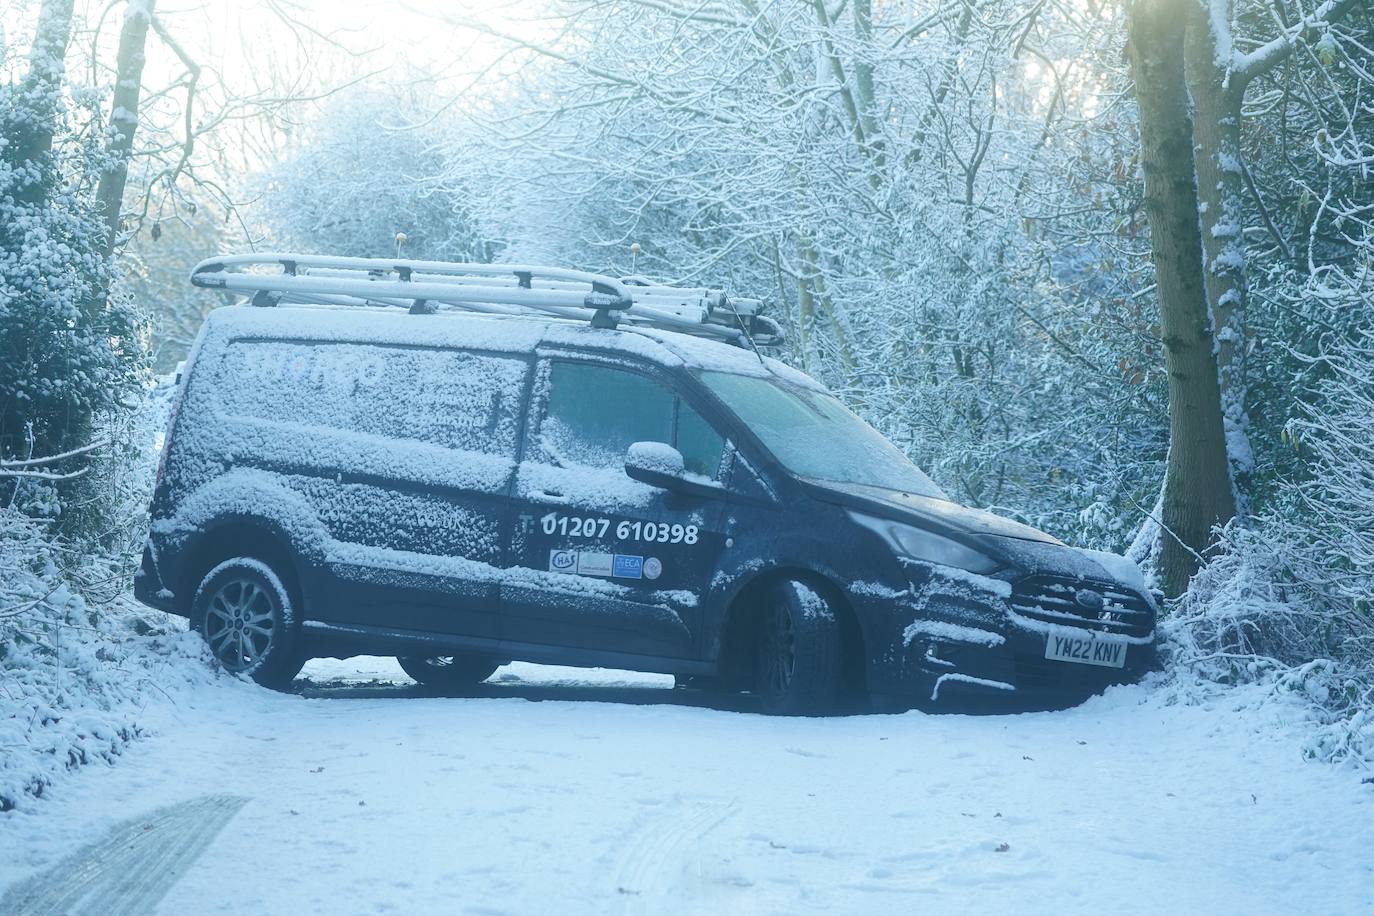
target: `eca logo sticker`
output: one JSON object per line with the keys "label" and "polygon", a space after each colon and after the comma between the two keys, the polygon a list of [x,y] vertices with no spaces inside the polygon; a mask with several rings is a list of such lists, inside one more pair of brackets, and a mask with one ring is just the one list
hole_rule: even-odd
{"label": "eca logo sticker", "polygon": [[557,572],[575,572],[577,565],[579,554],[575,551],[554,549],[550,551],[549,564],[550,571]]}
{"label": "eca logo sticker", "polygon": [[642,578],[644,561],[642,556],[615,554],[614,559],[614,566],[613,573],[614,577],[638,579]]}

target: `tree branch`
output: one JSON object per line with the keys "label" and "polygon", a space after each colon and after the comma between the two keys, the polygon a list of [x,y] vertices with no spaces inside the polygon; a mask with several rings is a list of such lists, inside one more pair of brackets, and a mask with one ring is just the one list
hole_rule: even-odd
{"label": "tree branch", "polygon": [[1235,54],[1231,75],[1237,90],[1242,92],[1248,83],[1269,72],[1285,60],[1295,49],[1300,41],[1312,33],[1332,25],[1360,4],[1361,0],[1325,0],[1312,15],[1305,17],[1280,35],[1245,54]]}
{"label": "tree branch", "polygon": [[102,439],[77,448],[55,455],[26,459],[0,460],[0,471],[9,471],[19,469],[26,469],[59,462],[74,457],[87,454],[109,444],[108,440]]}

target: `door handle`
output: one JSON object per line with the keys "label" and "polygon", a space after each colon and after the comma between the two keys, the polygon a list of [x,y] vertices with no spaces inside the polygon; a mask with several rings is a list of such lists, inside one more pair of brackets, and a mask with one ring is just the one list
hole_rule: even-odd
{"label": "door handle", "polygon": [[564,494],[560,491],[546,489],[542,489],[537,493],[540,497],[557,500],[564,500]]}

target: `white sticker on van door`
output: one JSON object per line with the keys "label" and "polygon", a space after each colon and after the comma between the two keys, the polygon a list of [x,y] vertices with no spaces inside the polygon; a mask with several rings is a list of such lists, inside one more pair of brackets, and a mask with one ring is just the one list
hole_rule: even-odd
{"label": "white sticker on van door", "polygon": [[611,577],[613,570],[613,555],[608,553],[578,552],[577,571],[579,575],[604,576]]}

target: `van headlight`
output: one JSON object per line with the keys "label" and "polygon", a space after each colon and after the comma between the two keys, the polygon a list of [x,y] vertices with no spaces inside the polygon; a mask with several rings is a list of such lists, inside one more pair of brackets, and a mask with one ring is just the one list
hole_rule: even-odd
{"label": "van headlight", "polygon": [[855,514],[852,518],[879,534],[898,555],[918,561],[955,568],[978,574],[987,574],[999,568],[1002,564],[979,551],[954,540],[917,527]]}

